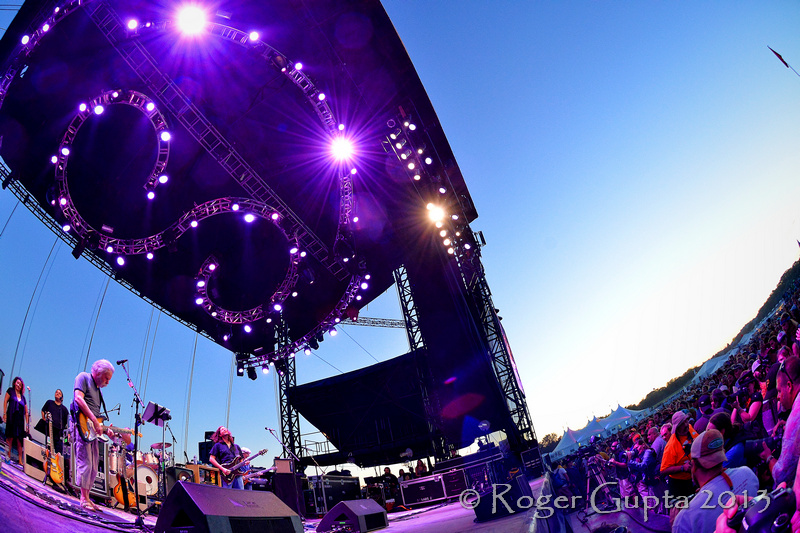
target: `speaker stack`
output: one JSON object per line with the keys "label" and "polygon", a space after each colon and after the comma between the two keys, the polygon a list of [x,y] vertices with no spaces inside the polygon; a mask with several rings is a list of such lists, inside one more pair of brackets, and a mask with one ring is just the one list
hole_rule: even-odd
{"label": "speaker stack", "polygon": [[155,533],[175,533],[191,531],[193,533],[209,533],[223,531],[234,533],[247,533],[257,531],[263,531],[273,533],[303,533],[303,527],[299,516],[295,513],[272,493],[227,489],[211,485],[177,482],[173,487],[163,504],[155,526]]}
{"label": "speaker stack", "polygon": [[337,504],[323,517],[316,529],[317,533],[329,532],[334,530],[338,531],[344,528],[348,530],[360,533],[364,533],[388,527],[387,511],[373,500],[369,499],[343,501]]}

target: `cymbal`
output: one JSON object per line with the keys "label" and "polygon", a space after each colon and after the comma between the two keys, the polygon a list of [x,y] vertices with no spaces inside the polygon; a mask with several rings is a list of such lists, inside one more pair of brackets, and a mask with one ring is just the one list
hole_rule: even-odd
{"label": "cymbal", "polygon": [[169,443],[165,443],[157,442],[150,446],[151,449],[161,449],[163,444],[164,449],[165,448],[169,448],[173,444]]}

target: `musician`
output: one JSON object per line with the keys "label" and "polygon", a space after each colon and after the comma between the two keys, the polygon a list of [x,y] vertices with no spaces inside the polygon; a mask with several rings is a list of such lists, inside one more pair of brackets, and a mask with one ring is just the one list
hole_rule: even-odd
{"label": "musician", "polygon": [[[78,374],[75,380],[73,402],[72,409],[73,413],[81,412],[87,417],[87,424],[93,425],[95,431],[98,436],[104,434],[105,428],[98,419],[101,415],[101,407],[103,403],[101,389],[107,386],[114,373],[114,366],[107,360],[101,359],[93,363],[90,373],[83,372]],[[97,440],[85,441],[75,414],[75,419],[71,419],[71,436],[74,447],[76,471],[76,481],[80,488],[80,503],[83,508],[95,511],[99,510],[90,499],[89,494],[98,473],[99,457],[99,448]]]}
{"label": "musician", "polygon": [[[225,426],[220,426],[211,437],[214,444],[210,452],[209,461],[214,467],[218,468],[223,475],[230,475],[231,471],[222,464],[230,466],[237,458],[242,456],[242,452],[239,446],[234,443],[234,439],[229,430]],[[222,487],[244,490],[242,476],[236,476],[231,483],[227,483],[221,477]],[[250,465],[248,460],[245,465]]]}
{"label": "musician", "polygon": [[4,399],[3,408],[3,418],[6,423],[6,431],[5,431],[7,447],[8,461],[11,462],[11,457],[12,443],[16,442],[18,454],[18,460],[20,465],[25,465],[24,446],[24,439],[27,433],[26,425],[29,420],[30,415],[24,393],[25,388],[24,383],[21,377],[17,376],[12,381],[11,387],[7,389]]}
{"label": "musician", "polygon": [[52,421],[52,434],[50,437],[54,445],[54,449],[56,453],[63,453],[63,433],[68,423],[68,409],[63,404],[63,393],[60,389],[56,389],[54,396],[54,400],[47,400],[41,410],[42,414],[42,419],[46,419],[46,414],[50,413]]}
{"label": "musician", "polygon": [[[251,450],[245,447],[241,447],[242,457],[246,462],[251,454]],[[249,462],[244,466],[239,469],[245,476],[251,472],[251,466]],[[248,479],[244,484],[244,490],[252,490],[252,481]]]}

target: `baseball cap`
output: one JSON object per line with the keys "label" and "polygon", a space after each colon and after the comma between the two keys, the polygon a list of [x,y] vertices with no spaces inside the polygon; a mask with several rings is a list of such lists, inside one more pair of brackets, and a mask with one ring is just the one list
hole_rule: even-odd
{"label": "baseball cap", "polygon": [[688,415],[684,411],[680,410],[673,414],[672,419],[672,433],[675,434],[677,427],[683,422],[688,420]]}
{"label": "baseball cap", "polygon": [[721,433],[715,429],[703,431],[693,442],[691,448],[691,458],[697,460],[703,468],[709,469],[722,463],[727,460],[724,448],[724,440]]}
{"label": "baseball cap", "polygon": [[701,413],[706,414],[712,410],[710,403],[711,404],[710,396],[708,394],[704,394],[700,396],[698,403],[699,409]]}

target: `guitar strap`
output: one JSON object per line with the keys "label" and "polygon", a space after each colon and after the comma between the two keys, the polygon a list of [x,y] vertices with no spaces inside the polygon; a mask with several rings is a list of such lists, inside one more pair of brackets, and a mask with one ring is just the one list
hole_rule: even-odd
{"label": "guitar strap", "polygon": [[108,421],[109,417],[102,393],[101,387],[97,386],[95,379],[94,381],[94,376],[90,374],[93,382],[98,391],[100,398],[101,407],[105,416],[105,419]]}

